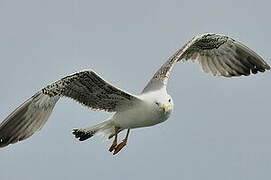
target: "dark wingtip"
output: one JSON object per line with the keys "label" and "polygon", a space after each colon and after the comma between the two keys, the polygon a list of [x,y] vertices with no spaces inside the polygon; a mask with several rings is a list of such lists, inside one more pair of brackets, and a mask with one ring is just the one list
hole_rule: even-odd
{"label": "dark wingtip", "polygon": [[271,69],[270,65],[266,63],[265,66],[266,71],[267,70],[270,70]]}
{"label": "dark wingtip", "polygon": [[7,141],[3,138],[1,136],[0,141],[0,148],[2,148],[9,145],[8,141]]}
{"label": "dark wingtip", "polygon": [[90,132],[86,132],[83,130],[77,129],[73,129],[72,134],[76,135],[75,136],[75,139],[76,137],[79,141],[83,141],[91,137],[96,133],[92,131]]}

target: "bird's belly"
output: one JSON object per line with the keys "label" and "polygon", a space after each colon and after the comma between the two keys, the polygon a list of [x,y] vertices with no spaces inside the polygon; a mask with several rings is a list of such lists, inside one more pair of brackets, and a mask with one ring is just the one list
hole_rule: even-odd
{"label": "bird's belly", "polygon": [[124,112],[118,113],[117,113],[113,116],[113,120],[116,126],[126,129],[127,128],[137,128],[151,126],[164,122],[168,117],[167,116],[163,116],[161,113],[153,111],[146,109],[132,109]]}

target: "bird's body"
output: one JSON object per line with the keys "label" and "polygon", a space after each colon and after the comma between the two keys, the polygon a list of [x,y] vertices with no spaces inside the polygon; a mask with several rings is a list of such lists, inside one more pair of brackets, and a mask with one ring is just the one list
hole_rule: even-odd
{"label": "bird's body", "polygon": [[[155,91],[151,93],[148,93],[142,94],[138,96],[142,101],[143,102],[130,109],[120,112],[115,113],[112,118],[113,121],[116,126],[124,129],[133,128],[137,128],[151,126],[161,123],[168,119],[173,109],[173,105],[171,99],[164,90],[158,90],[160,91]],[[163,106],[168,108],[166,110],[159,106]],[[168,102],[169,100],[170,98],[170,102]]]}
{"label": "bird's body", "polygon": [[[68,97],[94,110],[102,110],[114,113],[110,118],[99,124],[86,128],[74,129],[73,134],[81,141],[85,140],[100,132],[108,138],[115,137],[112,145],[109,150],[115,154],[119,152],[127,143],[129,133],[131,129],[156,125],[163,122],[168,119],[173,110],[173,101],[166,88],[170,72],[175,64],[179,62],[191,61],[199,63],[203,71],[217,76],[234,77],[243,75],[246,76],[267,70],[270,70],[270,66],[258,55],[246,46],[235,40],[224,35],[212,34],[204,34],[195,37],[187,43],[168,59],[154,75],[144,89],[139,95],[134,95],[121,90],[102,79],[99,75],[92,70],[86,70],[65,77],[49,85],[41,90],[12,112],[0,125],[0,147],[4,147],[25,139],[33,135],[36,131],[40,130],[47,121],[57,101],[62,97]],[[127,133],[125,138],[121,143],[117,143],[118,132],[127,129]]]}
{"label": "bird's body", "polygon": [[118,127],[120,131],[127,129],[131,129],[152,126],[166,121],[169,117],[173,110],[173,101],[171,97],[167,94],[166,89],[157,90],[152,92],[143,93],[135,96],[142,101],[135,104],[129,108],[115,113],[109,118],[105,121],[97,125],[79,129],[75,130],[81,135],[77,137],[81,140],[84,140],[89,137],[97,133],[101,133],[104,137],[112,137],[114,134],[114,127]]}

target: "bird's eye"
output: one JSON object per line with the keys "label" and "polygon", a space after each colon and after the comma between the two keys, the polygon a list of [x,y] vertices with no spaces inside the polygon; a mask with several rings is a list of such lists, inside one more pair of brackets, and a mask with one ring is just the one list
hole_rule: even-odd
{"label": "bird's eye", "polygon": [[169,99],[168,102],[171,102],[171,99]]}

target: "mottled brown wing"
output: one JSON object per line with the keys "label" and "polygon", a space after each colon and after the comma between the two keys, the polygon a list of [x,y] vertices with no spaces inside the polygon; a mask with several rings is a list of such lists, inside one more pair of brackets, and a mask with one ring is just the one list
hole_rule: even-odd
{"label": "mottled brown wing", "polygon": [[201,66],[204,72],[214,74],[212,75],[218,76],[231,77],[244,75],[247,76],[251,74],[255,74],[258,72],[263,72],[266,70],[270,70],[270,66],[258,55],[253,51],[241,43],[233,39],[223,35],[213,34],[204,34],[195,37],[187,43],[172,56],[170,58],[155,74],[144,89],[143,93],[164,87],[167,83],[170,72],[176,62],[181,61],[189,61],[198,62]]}

